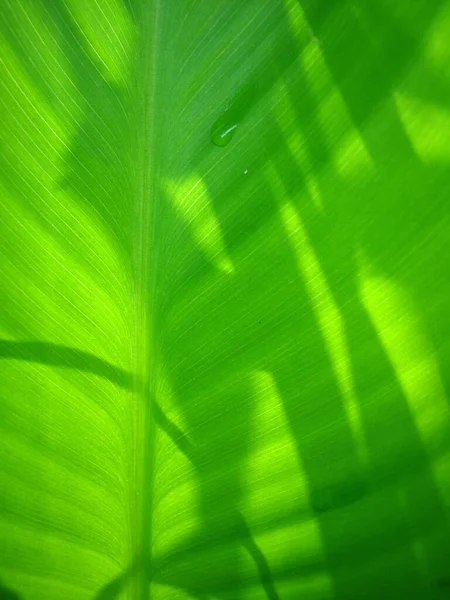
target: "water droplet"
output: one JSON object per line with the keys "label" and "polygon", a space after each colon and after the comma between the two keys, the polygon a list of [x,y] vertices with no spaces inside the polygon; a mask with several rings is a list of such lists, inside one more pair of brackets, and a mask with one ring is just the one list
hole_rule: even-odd
{"label": "water droplet", "polygon": [[244,172],[244,174],[248,174],[248,170],[247,168]]}
{"label": "water droplet", "polygon": [[227,119],[223,119],[226,113],[223,114],[213,125],[211,129],[211,140],[216,146],[223,147],[229,143],[233,137],[237,127],[237,123],[227,122]]}
{"label": "water droplet", "polygon": [[221,114],[213,124],[211,128],[211,140],[216,146],[223,147],[229,144],[234,135],[238,125],[246,115],[250,109],[254,101],[257,87],[254,83],[243,85],[234,95],[225,111]]}

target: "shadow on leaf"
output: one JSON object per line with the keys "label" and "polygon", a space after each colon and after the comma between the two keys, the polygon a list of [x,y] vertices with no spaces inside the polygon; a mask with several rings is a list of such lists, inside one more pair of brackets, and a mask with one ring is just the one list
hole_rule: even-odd
{"label": "shadow on leaf", "polygon": [[20,360],[44,365],[76,369],[96,375],[108,380],[122,388],[126,389],[131,387],[132,377],[130,373],[111,364],[87,352],[61,345],[37,341],[16,341],[0,340],[0,359],[7,359]]}
{"label": "shadow on leaf", "polygon": [[16,592],[6,587],[0,582],[0,600],[21,600],[22,597]]}

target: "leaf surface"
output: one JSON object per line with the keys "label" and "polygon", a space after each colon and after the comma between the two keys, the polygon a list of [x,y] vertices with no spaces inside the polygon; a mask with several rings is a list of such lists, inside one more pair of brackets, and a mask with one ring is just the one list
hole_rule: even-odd
{"label": "leaf surface", "polygon": [[0,597],[27,599],[281,600],[440,599],[447,595],[450,559],[450,411],[449,240],[450,145],[449,62],[450,3],[441,0],[426,3],[295,0],[178,0],[4,0],[0,9],[1,194],[0,437]]}

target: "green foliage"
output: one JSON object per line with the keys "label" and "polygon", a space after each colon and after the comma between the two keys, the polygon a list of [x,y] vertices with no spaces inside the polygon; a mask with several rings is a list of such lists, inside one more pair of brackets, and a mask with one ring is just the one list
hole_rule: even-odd
{"label": "green foliage", "polygon": [[450,5],[449,1],[253,0],[2,0],[0,8],[1,198],[0,441],[0,598],[31,600],[381,600],[438,600],[448,596],[450,573],[450,222],[449,217],[450,171]]}

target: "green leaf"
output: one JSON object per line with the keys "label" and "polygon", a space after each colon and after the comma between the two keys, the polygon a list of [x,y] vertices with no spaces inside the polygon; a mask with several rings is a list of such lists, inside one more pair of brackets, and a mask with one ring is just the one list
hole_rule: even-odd
{"label": "green leaf", "polygon": [[0,8],[1,198],[0,434],[0,597],[28,600],[362,600],[436,600],[447,597],[450,577],[450,251],[449,195],[450,191],[450,2],[443,0],[419,3],[298,0],[3,0]]}

